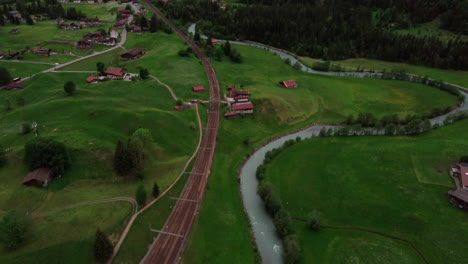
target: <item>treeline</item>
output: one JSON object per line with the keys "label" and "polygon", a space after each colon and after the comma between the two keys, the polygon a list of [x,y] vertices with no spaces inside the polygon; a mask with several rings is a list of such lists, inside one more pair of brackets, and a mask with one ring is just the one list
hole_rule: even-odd
{"label": "treeline", "polygon": [[[230,6],[223,10],[208,1],[197,1],[182,0],[169,2],[162,6],[167,15],[184,23],[199,21],[197,25],[205,34],[215,37],[231,39],[235,38],[256,41],[276,47],[289,50],[299,55],[334,60],[358,57],[363,57],[388,61],[403,62],[441,68],[468,69],[468,42],[459,39],[446,42],[436,37],[405,35],[397,34],[381,29],[377,24],[373,12],[378,8],[385,8],[377,6],[377,1],[352,1],[344,0],[322,1],[247,1],[254,4],[234,7]],[[428,1],[437,7],[431,7],[436,11],[424,12],[428,19],[441,12],[451,11],[452,4],[443,5],[441,1]],[[401,4],[403,14],[406,10],[412,14],[419,14],[419,9],[415,9],[416,4],[409,4],[408,1],[403,1],[407,5]],[[429,6],[425,1],[414,1],[422,7]],[[468,19],[463,17],[460,23]],[[416,15],[409,15],[416,20]],[[372,3],[367,5],[361,2]]]}

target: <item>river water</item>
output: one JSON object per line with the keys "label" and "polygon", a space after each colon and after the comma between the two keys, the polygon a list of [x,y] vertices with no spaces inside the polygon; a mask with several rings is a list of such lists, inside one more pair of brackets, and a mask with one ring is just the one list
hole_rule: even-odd
{"label": "river water", "polygon": [[[250,221],[256,244],[262,258],[262,262],[266,264],[279,264],[283,263],[282,252],[282,243],[276,232],[272,219],[265,209],[263,202],[257,192],[257,188],[259,183],[255,175],[257,167],[263,163],[265,153],[284,144],[288,140],[300,137],[303,139],[310,138],[313,136],[317,136],[322,128],[329,128],[333,126],[318,125],[314,125],[303,130],[283,136],[268,143],[253,153],[244,164],[240,172],[240,176],[241,194],[244,206]],[[230,43],[242,45],[252,46],[266,50],[278,56],[283,60],[289,59],[292,65],[298,63],[300,66],[299,70],[310,73],[332,76],[364,78],[381,78],[383,73],[349,72],[327,72],[314,70],[304,64],[294,56],[287,52],[258,43],[235,41],[230,41]],[[443,122],[448,115],[463,110],[468,110],[468,96],[465,95],[464,103],[459,107],[448,113],[431,119],[431,124],[443,124]],[[192,24],[188,30],[191,34],[195,34],[196,24]],[[218,43],[226,41],[217,39]],[[200,36],[206,40],[206,36]]]}

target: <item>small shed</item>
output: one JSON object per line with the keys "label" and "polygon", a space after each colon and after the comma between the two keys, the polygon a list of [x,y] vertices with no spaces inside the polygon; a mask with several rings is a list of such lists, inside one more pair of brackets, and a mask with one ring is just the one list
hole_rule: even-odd
{"label": "small shed", "polygon": [[90,76],[86,78],[86,82],[90,84],[93,84],[98,82],[99,81],[98,77],[94,76]]}
{"label": "small shed", "polygon": [[201,92],[205,90],[204,86],[196,86],[191,89],[195,92]]}
{"label": "small shed", "polygon": [[144,55],[144,48],[140,47],[135,47],[120,55],[120,58],[126,60],[131,60],[136,59]]}
{"label": "small shed", "polygon": [[278,83],[286,88],[298,88],[298,83],[297,85],[296,81],[292,80],[285,80],[287,81],[282,81]]}
{"label": "small shed", "polygon": [[47,167],[40,167],[28,173],[24,179],[23,180],[22,184],[30,186],[37,185],[45,187],[52,179],[51,169]]}

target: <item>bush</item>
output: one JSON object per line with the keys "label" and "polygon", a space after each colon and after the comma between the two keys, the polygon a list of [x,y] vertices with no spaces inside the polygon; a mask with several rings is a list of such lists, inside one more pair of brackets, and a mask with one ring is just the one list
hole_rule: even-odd
{"label": "bush", "polygon": [[33,170],[40,167],[50,167],[52,171],[52,175],[55,177],[58,176],[63,175],[70,164],[70,160],[68,152],[64,144],[47,138],[41,138],[39,137],[29,141],[25,145],[24,162],[26,163],[30,170]]}
{"label": "bush", "polygon": [[280,237],[283,238],[293,233],[292,223],[291,218],[288,212],[283,209],[280,209],[275,215],[273,221],[277,232]]}
{"label": "bush", "polygon": [[265,166],[262,164],[258,166],[256,172],[256,177],[259,181],[263,180],[265,172]]}
{"label": "bush", "polygon": [[468,156],[462,156],[459,161],[461,163],[468,163]]}
{"label": "bush", "polygon": [[24,217],[19,215],[13,210],[10,210],[5,213],[0,222],[0,241],[4,244],[6,248],[11,249],[15,249],[21,246],[26,241],[28,237],[30,232],[29,228],[30,224],[28,219]]}
{"label": "bush", "polygon": [[143,183],[140,183],[137,188],[136,193],[136,200],[138,204],[140,206],[145,204],[147,196],[146,190],[145,189]]}
{"label": "bush", "polygon": [[179,50],[178,55],[182,57],[188,57],[191,55],[185,50]]}
{"label": "bush", "polygon": [[140,78],[144,80],[145,79],[147,79],[149,75],[149,71],[148,70],[144,68],[140,68],[139,73]]}
{"label": "bush", "polygon": [[320,228],[321,214],[317,211],[315,210],[311,212],[308,218],[307,223],[310,229],[314,231],[316,231],[320,230]]}
{"label": "bush", "polygon": [[283,244],[283,254],[284,260],[286,264],[293,264],[297,263],[300,259],[300,249],[299,244],[294,236],[289,236],[284,239]]}
{"label": "bush", "polygon": [[21,132],[22,134],[26,134],[30,133],[31,129],[31,125],[27,123],[23,123],[22,125]]}
{"label": "bush", "polygon": [[258,193],[264,202],[267,212],[272,216],[274,216],[282,207],[281,201],[280,199],[274,191],[272,186],[270,185],[272,184],[263,184],[258,186]]}
{"label": "bush", "polygon": [[12,81],[12,78],[9,72],[6,68],[2,67],[0,67],[0,86],[6,85]]}
{"label": "bush", "polygon": [[4,166],[6,163],[6,159],[5,150],[3,146],[1,144],[0,146],[0,167]]}
{"label": "bush", "polygon": [[98,229],[96,232],[95,236],[94,249],[94,256],[97,261],[101,263],[106,263],[112,255],[113,251],[113,247],[110,241],[106,235]]}
{"label": "bush", "polygon": [[71,81],[69,81],[65,83],[64,87],[64,91],[69,95],[73,95],[75,93],[76,87],[75,83]]}
{"label": "bush", "polygon": [[153,186],[152,194],[154,198],[157,198],[159,196],[160,192],[159,187],[156,181]]}
{"label": "bush", "polygon": [[132,169],[132,163],[130,155],[128,152],[127,148],[126,148],[121,140],[120,139],[117,143],[114,155],[113,163],[114,167],[114,169],[118,174],[122,176],[126,175],[130,173]]}

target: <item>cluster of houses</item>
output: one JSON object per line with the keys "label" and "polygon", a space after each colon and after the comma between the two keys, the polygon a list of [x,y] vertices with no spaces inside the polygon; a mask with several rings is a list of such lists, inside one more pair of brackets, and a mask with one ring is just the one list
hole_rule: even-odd
{"label": "cluster of houses", "polygon": [[453,205],[463,209],[468,210],[468,163],[459,163],[451,168],[450,173],[456,183],[457,189],[448,191],[448,194],[450,201]]}
{"label": "cluster of houses", "polygon": [[239,117],[240,114],[253,114],[254,109],[254,105],[250,100],[250,91],[247,90],[235,89],[235,85],[229,84],[227,88],[228,93],[224,95],[226,101],[230,110],[230,111],[223,115],[227,118],[234,118]]}
{"label": "cluster of houses", "polygon": [[102,26],[102,24],[97,16],[94,18],[83,18],[78,22],[72,22],[69,24],[65,23],[65,20],[61,19],[62,18],[57,19],[58,28],[64,30],[76,30],[84,28],[94,27],[98,27]]}
{"label": "cluster of houses", "polygon": [[116,39],[120,36],[117,30],[115,29],[111,29],[109,36],[104,36],[104,34],[103,33],[99,31],[86,34],[82,39],[77,42],[75,47],[78,49],[84,49],[82,50],[90,49],[93,45],[94,44],[99,44],[109,46],[115,46],[117,42],[116,43]]}
{"label": "cluster of houses", "polygon": [[120,18],[118,22],[116,22],[113,26],[117,28],[124,28],[125,26],[128,22],[129,17],[131,16],[132,12],[131,10],[128,10],[124,8],[118,8],[117,11],[119,15],[118,17]]}
{"label": "cluster of houses", "polygon": [[[12,59],[18,56],[27,52],[29,50],[23,49],[21,49],[20,52],[15,50],[11,50],[7,52],[0,51],[0,59],[7,57],[7,58]],[[32,52],[32,53],[43,56],[50,56],[51,50],[50,48],[36,47],[35,47],[29,51]]]}

